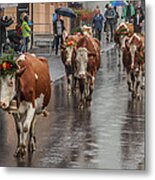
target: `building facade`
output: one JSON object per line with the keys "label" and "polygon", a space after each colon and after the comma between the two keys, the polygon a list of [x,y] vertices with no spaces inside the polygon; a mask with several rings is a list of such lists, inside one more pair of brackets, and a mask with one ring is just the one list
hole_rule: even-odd
{"label": "building facade", "polygon": [[[33,33],[36,34],[53,34],[53,26],[52,22],[53,14],[56,8],[63,6],[68,6],[68,4],[67,2],[63,2],[61,3],[30,3],[28,4],[29,14],[29,18],[33,23]],[[13,5],[15,6],[10,6],[9,4],[4,6],[4,15],[8,16],[15,17],[15,22],[8,28],[11,29],[15,29],[15,27],[17,24],[18,18],[17,20],[18,12],[18,4]],[[65,17],[61,17],[64,21],[66,29],[69,33],[70,29],[70,18]]]}

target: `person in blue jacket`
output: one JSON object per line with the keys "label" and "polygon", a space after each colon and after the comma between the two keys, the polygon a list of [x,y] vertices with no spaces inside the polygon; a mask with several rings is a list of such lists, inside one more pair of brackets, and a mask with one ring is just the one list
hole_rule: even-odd
{"label": "person in blue jacket", "polygon": [[100,12],[100,9],[97,9],[96,12],[96,14],[94,15],[92,23],[93,29],[95,32],[95,36],[100,42],[101,40],[101,34],[103,26],[103,20],[104,20],[103,16]]}
{"label": "person in blue jacket", "polygon": [[111,37],[110,41],[112,42],[113,41],[114,27],[115,20],[116,14],[114,10],[115,9],[113,9],[111,4],[109,4],[108,8],[104,15],[105,19],[106,17],[107,24],[107,28],[106,26],[107,30],[106,31],[107,35],[106,40],[109,41],[109,38],[110,34],[108,33],[111,33]]}

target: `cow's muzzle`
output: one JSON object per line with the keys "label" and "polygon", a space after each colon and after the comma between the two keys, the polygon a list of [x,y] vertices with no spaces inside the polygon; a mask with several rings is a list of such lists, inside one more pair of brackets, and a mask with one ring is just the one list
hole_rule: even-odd
{"label": "cow's muzzle", "polygon": [[87,76],[83,73],[79,74],[79,76],[80,79],[85,79],[86,77]]}
{"label": "cow's muzzle", "polygon": [[66,64],[67,65],[71,65],[71,61],[66,61],[65,65]]}

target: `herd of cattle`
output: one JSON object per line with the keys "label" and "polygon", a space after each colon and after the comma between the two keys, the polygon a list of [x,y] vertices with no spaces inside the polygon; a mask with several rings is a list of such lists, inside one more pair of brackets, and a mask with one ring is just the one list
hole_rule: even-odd
{"label": "herd of cattle", "polygon": [[[0,77],[0,108],[11,113],[14,117],[18,139],[17,148],[15,155],[22,158],[26,155],[27,148],[30,152],[35,150],[36,140],[35,133],[36,115],[40,114],[47,115],[46,108],[50,100],[51,92],[51,83],[48,62],[46,58],[38,57],[32,54],[26,53],[19,56],[15,62],[16,62],[17,69],[15,73]],[[91,29],[87,27],[82,36],[78,34],[76,35],[70,35],[66,38],[64,43],[61,47],[61,56],[66,72],[68,93],[78,91],[80,96],[79,107],[81,109],[91,104],[93,90],[94,90],[96,75],[101,63],[100,48],[100,43],[97,39],[92,37]],[[144,77],[145,54],[144,41],[144,36],[133,32],[133,28],[132,24],[122,23],[117,27],[115,34],[115,41],[118,46],[119,51],[122,56],[122,62],[127,73],[127,80],[128,88],[132,93],[132,97],[140,98],[140,93],[141,81]],[[0,71],[3,66],[2,64]]]}

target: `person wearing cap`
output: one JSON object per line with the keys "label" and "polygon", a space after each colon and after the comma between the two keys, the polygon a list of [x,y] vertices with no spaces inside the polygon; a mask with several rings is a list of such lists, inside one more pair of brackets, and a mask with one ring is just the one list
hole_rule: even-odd
{"label": "person wearing cap", "polygon": [[6,27],[8,27],[14,22],[12,18],[10,17],[9,19],[7,16],[3,16],[3,10],[4,9],[0,8],[0,58],[2,54],[2,44],[6,43]]}
{"label": "person wearing cap", "polygon": [[29,25],[28,26],[29,19],[27,14],[24,14],[26,15],[21,18],[23,18],[22,21],[23,19],[22,24],[22,30],[23,44],[24,44],[22,48],[22,51],[23,53],[28,51],[28,48],[29,38],[31,34],[31,29]]}
{"label": "person wearing cap", "polygon": [[109,4],[108,8],[104,15],[106,19],[107,23],[107,30],[106,31],[107,35],[106,40],[109,41],[109,30],[111,34],[111,38],[110,41],[112,42],[113,41],[113,37],[114,31],[113,33],[114,29],[114,22],[116,14],[114,10],[115,9],[113,9],[111,4]]}

